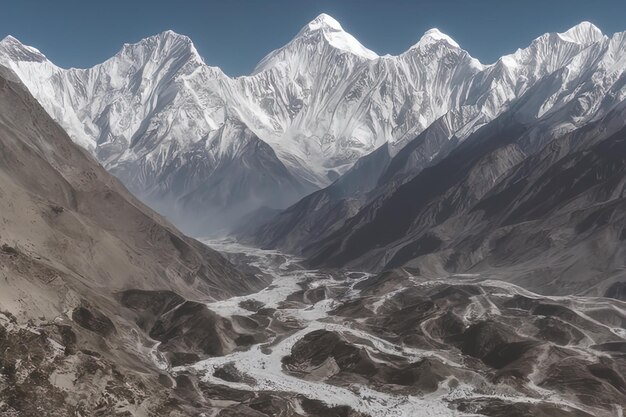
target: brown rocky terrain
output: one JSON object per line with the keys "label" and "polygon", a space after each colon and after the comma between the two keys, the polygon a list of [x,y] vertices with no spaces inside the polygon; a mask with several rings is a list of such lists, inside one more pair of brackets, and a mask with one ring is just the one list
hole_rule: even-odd
{"label": "brown rocky terrain", "polygon": [[[9,416],[132,415],[188,415],[173,391],[163,390],[159,382],[159,372],[151,353],[157,340],[164,341],[164,351],[186,338],[167,333],[175,325],[162,316],[176,302],[194,306],[199,320],[212,314],[199,303],[256,291],[268,284],[266,279],[240,272],[221,255],[202,244],[183,235],[164,219],[142,204],[70,139],[8,70],[0,69],[0,309],[0,414]],[[202,342],[194,341],[183,353],[215,353]],[[137,302],[150,306],[136,313]],[[162,330],[150,332],[149,323]],[[134,294],[145,294],[139,302]]]}
{"label": "brown rocky terrain", "polygon": [[[358,413],[371,416],[435,415],[442,416],[479,415],[499,417],[532,415],[574,417],[583,416],[618,416],[626,410],[625,348],[626,344],[626,307],[622,301],[610,298],[543,296],[509,283],[477,275],[451,275],[434,279],[402,267],[376,275],[300,269],[297,259],[276,257],[274,253],[217,242],[223,250],[242,251],[252,254],[248,261],[276,277],[273,284],[259,293],[209,303],[207,307],[224,319],[241,323],[244,316],[254,323],[255,344],[174,368],[172,373],[192,379],[199,399],[227,394],[237,410],[247,410],[260,394],[294,399],[293,395],[323,402],[329,407],[348,407],[343,415]],[[297,414],[302,401],[280,407]]]}

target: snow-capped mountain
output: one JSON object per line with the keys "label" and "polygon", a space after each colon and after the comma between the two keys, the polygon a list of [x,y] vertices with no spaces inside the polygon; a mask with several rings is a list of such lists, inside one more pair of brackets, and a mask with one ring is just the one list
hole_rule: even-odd
{"label": "snow-capped mountain", "polygon": [[[0,42],[0,394],[0,415],[99,415],[324,416],[375,417],[437,415],[623,417],[626,406],[626,33],[607,37],[587,22],[559,34],[548,34],[490,66],[477,62],[447,35],[431,29],[406,54],[380,57],[362,46],[333,19],[324,14],[306,26],[289,44],[267,56],[252,75],[233,79],[204,63],[188,38],[169,31],[125,47],[113,58],[91,69],[61,69],[39,52],[10,37]],[[151,204],[193,233],[261,223],[254,237],[270,250],[244,246],[230,238],[192,240],[133,197],[89,152]],[[281,207],[338,176],[332,183],[283,210],[254,210],[262,206]]]}
{"label": "snow-capped mountain", "polygon": [[[563,34],[548,34],[537,39],[528,48],[503,58],[480,73],[470,88],[480,92],[483,84],[489,86],[476,102],[451,111],[433,123],[390,158],[389,147],[382,147],[357,163],[351,170],[330,186],[307,197],[277,215],[253,232],[255,243],[265,247],[278,248],[309,257],[313,264],[382,269],[408,264],[421,256],[426,265],[441,254],[437,273],[459,267],[457,273],[488,262],[497,239],[514,225],[497,219],[491,211],[483,217],[478,215],[481,199],[493,199],[488,203],[506,215],[505,203],[532,211],[522,200],[533,195],[535,205],[556,196],[549,209],[531,220],[543,220],[547,225],[516,225],[516,232],[557,235],[542,255],[563,258],[545,263],[552,277],[560,267],[566,270],[570,262],[583,262],[602,272],[596,276],[599,282],[624,262],[619,255],[617,266],[590,249],[581,250],[577,243],[589,244],[586,236],[571,232],[582,220],[576,215],[623,200],[623,160],[613,164],[594,144],[600,140],[615,149],[623,133],[626,102],[626,32],[605,37],[592,25],[584,23]],[[624,243],[619,237],[619,218],[613,217],[617,233],[603,231],[603,254],[619,253]],[[537,242],[519,238],[513,248],[522,253]],[[589,283],[595,273],[577,264],[576,270]],[[506,180],[507,187],[506,201],[493,196]],[[462,253],[472,253],[461,268],[453,257]],[[545,176],[526,186],[525,180],[543,171]],[[550,181],[553,189],[537,197],[545,181]],[[569,274],[562,284],[572,289],[575,278]],[[594,194],[603,185],[611,191]],[[589,162],[593,153],[602,154],[593,162]],[[562,253],[580,251],[577,257]],[[542,284],[524,282],[525,286]],[[556,225],[559,218],[568,220]],[[456,252],[449,249],[458,243]]]}
{"label": "snow-capped mountain", "polygon": [[[415,45],[399,56],[380,56],[364,47],[334,19],[324,13],[303,28],[288,44],[265,57],[250,76],[231,78],[202,60],[189,38],[168,31],[125,47],[112,58],[89,69],[59,69],[42,54],[10,37],[0,42],[0,61],[13,69],[48,111],[78,143],[91,150],[102,164],[120,178],[132,191],[187,230],[204,231],[230,226],[247,213],[263,206],[283,208],[316,189],[325,187],[345,172],[359,159],[386,143],[392,155],[435,122],[442,124],[442,133],[422,152],[425,162],[452,147],[491,120],[540,81],[574,64],[586,50],[589,56],[609,41],[595,26],[585,22],[564,33],[543,35],[529,46],[488,65],[480,64],[448,36],[435,29],[427,31]],[[554,90],[537,113],[529,107],[531,117],[539,116],[561,105]],[[580,124],[592,112],[580,116]]]}
{"label": "snow-capped mountain", "polygon": [[[13,38],[3,39],[1,47],[4,62],[14,69],[52,116],[68,131],[75,141],[90,150],[105,167],[120,178],[132,191],[187,230],[197,227],[213,230],[251,209],[264,205],[284,206],[314,189],[312,185],[293,176],[277,158],[274,151],[243,123],[233,110],[218,93],[228,80],[220,70],[205,65],[188,38],[169,31],[132,45],[125,45],[116,56],[91,69],[62,69],[54,65],[35,49],[23,46]],[[187,221],[189,211],[204,214],[196,221]],[[209,192],[205,189],[213,184],[217,188]],[[203,201],[203,194],[212,197]]]}

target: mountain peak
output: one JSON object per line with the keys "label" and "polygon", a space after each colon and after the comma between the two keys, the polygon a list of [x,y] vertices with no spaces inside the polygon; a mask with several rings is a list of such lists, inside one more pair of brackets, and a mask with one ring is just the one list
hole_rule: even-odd
{"label": "mountain peak", "polygon": [[195,47],[192,41],[188,36],[177,33],[171,30],[167,30],[143,39],[136,43],[130,44],[126,43],[118,54],[124,55],[129,54],[133,56],[146,54],[150,55],[174,57],[178,59],[192,59],[198,62],[204,62]]}
{"label": "mountain peak", "polygon": [[0,39],[0,43],[4,44],[7,43],[11,43],[15,42],[22,43],[17,39],[11,35],[7,35],[6,37],[1,40]]}
{"label": "mountain peak", "polygon": [[448,43],[451,47],[460,48],[459,44],[455,41],[449,36],[443,33],[437,28],[432,28],[425,32],[416,46],[423,46],[430,45],[435,43],[444,42]]}
{"label": "mountain peak", "polygon": [[164,39],[174,39],[179,40],[183,42],[187,42],[192,43],[191,39],[188,36],[180,34],[170,29],[168,29],[156,35],[158,37]]}
{"label": "mountain peak", "polygon": [[602,32],[598,27],[588,21],[584,21],[564,32],[558,34],[560,38],[566,41],[587,45],[601,40],[604,36]]}
{"label": "mountain peak", "polygon": [[301,29],[292,42],[301,39],[324,39],[332,46],[343,51],[348,52],[366,59],[375,59],[379,56],[374,52],[364,47],[355,37],[344,31],[340,23],[328,14],[322,13]]}
{"label": "mountain peak", "polygon": [[47,60],[45,56],[37,49],[33,47],[25,45],[13,36],[9,35],[0,41],[0,50],[3,50],[12,59],[16,61],[21,61],[42,62]]}
{"label": "mountain peak", "polygon": [[321,30],[325,29],[335,31],[343,31],[342,27],[338,21],[328,14],[322,13],[304,27],[301,31],[312,31]]}
{"label": "mountain peak", "polygon": [[134,45],[150,43],[159,43],[170,42],[180,44],[193,45],[192,40],[188,36],[180,34],[171,30],[166,30],[159,33],[145,38],[141,40],[135,44],[124,44],[127,45]]}

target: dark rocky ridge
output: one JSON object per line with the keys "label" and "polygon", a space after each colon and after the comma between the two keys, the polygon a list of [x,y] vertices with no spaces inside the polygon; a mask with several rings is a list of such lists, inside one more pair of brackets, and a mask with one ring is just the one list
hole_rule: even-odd
{"label": "dark rocky ridge", "polygon": [[401,186],[383,185],[375,198],[331,232],[319,223],[310,225],[322,239],[300,248],[314,266],[337,266],[360,267],[377,270],[405,265],[429,274],[477,272],[490,273],[495,277],[504,278],[541,292],[568,294],[585,291],[602,296],[613,283],[624,277],[626,246],[620,236],[626,225],[624,187],[626,181],[625,132],[621,120],[623,112],[619,107],[605,119],[552,141],[541,150],[528,155],[522,150],[531,131],[516,121],[514,111],[507,113],[477,132],[440,161],[422,171]]}

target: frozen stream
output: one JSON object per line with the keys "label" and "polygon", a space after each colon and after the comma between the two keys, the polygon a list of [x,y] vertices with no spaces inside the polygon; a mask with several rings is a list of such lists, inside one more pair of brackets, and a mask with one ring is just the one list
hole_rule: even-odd
{"label": "frozen stream", "polygon": [[[570,396],[544,384],[547,369],[558,366],[553,352],[568,351],[580,364],[580,368],[610,357],[591,348],[600,341],[623,340],[624,329],[609,321],[604,323],[598,312],[626,318],[626,312],[621,303],[605,299],[585,297],[540,296],[510,283],[483,278],[479,275],[462,274],[424,280],[401,269],[397,277],[407,280],[399,284],[402,289],[414,286],[427,294],[445,285],[475,285],[482,290],[472,294],[455,314],[467,326],[489,320],[513,323],[520,335],[531,340],[536,334],[535,315],[524,316],[523,310],[506,307],[505,302],[518,296],[550,305],[558,305],[576,315],[571,324],[585,337],[564,347],[545,340],[543,347],[532,352],[536,357],[521,357],[531,368],[523,387],[502,383],[492,383],[485,370],[455,348],[438,348],[440,341],[429,326],[449,310],[441,309],[419,322],[421,336],[435,342],[424,349],[393,343],[380,337],[385,332],[377,332],[370,318],[362,317],[359,308],[363,307],[384,317],[393,306],[402,290],[392,284],[378,292],[371,290],[380,283],[367,283],[367,292],[362,294],[358,283],[371,277],[366,273],[316,270],[305,269],[299,259],[277,252],[247,247],[228,240],[204,242],[237,262],[272,278],[272,284],[257,293],[209,303],[208,308],[236,324],[244,315],[259,324],[259,317],[263,318],[258,335],[269,338],[263,342],[236,350],[229,354],[200,361],[194,364],[171,369],[172,373],[190,371],[209,384],[226,386],[239,391],[283,393],[288,397],[299,395],[322,402],[329,406],[348,406],[364,415],[375,417],[468,416],[472,414],[457,411],[451,403],[502,404],[521,403],[520,410],[544,410],[549,413],[556,409],[588,411],[587,415],[623,416],[617,404],[614,412],[596,414],[597,409],[583,407]],[[432,359],[424,363],[439,363],[447,369],[439,379],[436,391],[421,396],[417,384],[401,392],[393,390],[404,386],[368,384],[362,374],[346,372],[337,374],[337,364],[333,355],[316,368],[306,361],[311,359],[301,352],[305,377],[283,370],[283,359],[292,354],[293,347],[310,333],[322,329],[341,335],[350,345],[368,353],[370,363],[379,362],[383,368],[391,356],[404,358],[403,363],[415,364],[419,367],[425,358]],[[153,360],[161,367],[168,367],[156,344],[152,351]],[[218,375],[233,373],[230,381],[214,376],[218,369]],[[337,381],[338,386],[327,382],[334,374]],[[342,312],[336,315],[330,312],[341,306]],[[258,313],[251,311],[262,307],[266,310]],[[435,300],[450,300],[447,295]],[[319,343],[319,339],[311,339],[311,343]],[[339,352],[337,358],[344,359]]]}
{"label": "frozen stream", "polygon": [[[412,360],[417,360],[421,357],[437,355],[431,352],[408,349],[399,351],[386,341],[328,319],[328,311],[334,307],[335,301],[326,299],[306,308],[280,309],[275,313],[298,322],[303,328],[272,345],[270,351],[257,344],[246,351],[235,352],[225,356],[207,359],[190,366],[200,373],[206,382],[224,385],[240,390],[290,392],[300,394],[312,399],[320,400],[329,405],[347,405],[360,412],[375,417],[406,416],[454,416],[462,414],[449,408],[444,400],[472,394],[468,387],[458,387],[452,392],[446,388],[440,389],[436,393],[422,397],[403,395],[392,395],[375,391],[367,387],[354,384],[348,388],[331,385],[322,382],[308,381],[289,375],[282,370],[282,358],[289,355],[294,344],[308,333],[321,329],[351,334],[370,341],[373,347],[382,352],[401,354]],[[363,274],[351,274],[343,283],[319,271],[307,271],[299,267],[297,259],[275,252],[245,247],[229,241],[204,241],[210,246],[224,253],[245,254],[251,265],[274,277],[272,284],[258,293],[211,303],[207,307],[225,317],[236,315],[248,316],[254,313],[238,306],[242,301],[249,300],[261,301],[267,307],[275,308],[290,295],[302,289],[297,283],[312,280],[309,285],[345,286],[344,300],[359,293],[352,289],[355,283],[367,277]],[[230,362],[242,373],[253,378],[257,382],[251,385],[240,383],[228,382],[213,376],[214,370]]]}

